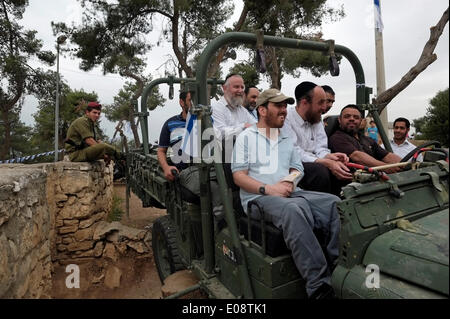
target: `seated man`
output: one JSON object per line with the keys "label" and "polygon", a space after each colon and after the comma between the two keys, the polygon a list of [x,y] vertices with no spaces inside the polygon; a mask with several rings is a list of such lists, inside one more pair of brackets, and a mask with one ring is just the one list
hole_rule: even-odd
{"label": "seated man", "polygon": [[97,139],[97,135],[95,123],[99,118],[101,113],[101,105],[97,102],[89,102],[85,111],[85,115],[72,122],[67,132],[67,136],[65,140],[65,151],[71,161],[75,162],[92,161],[104,159],[108,164],[111,158],[115,160],[123,160],[124,156],[121,152],[117,150],[111,145],[104,143]]}
{"label": "seated man", "polygon": [[211,104],[213,122],[214,128],[218,134],[218,137],[227,139],[233,136],[236,136],[248,127],[256,123],[257,120],[242,106],[244,102],[244,90],[245,88],[243,78],[239,75],[235,74],[231,74],[226,77],[225,83],[222,85],[224,96],[218,101]]}
{"label": "seated man", "polygon": [[331,108],[335,102],[335,93],[333,89],[330,86],[326,85],[322,85],[322,87],[326,94],[326,107],[324,112],[322,113],[324,114],[328,113],[328,112]]}
{"label": "seated man", "polygon": [[[347,154],[351,162],[361,164],[370,167],[382,166],[382,165],[400,162],[401,158],[393,153],[388,152],[379,146],[375,140],[365,136],[360,133],[360,126],[362,119],[361,112],[358,107],[359,106],[349,104],[343,108],[338,119],[339,120],[340,128],[329,138],[329,147],[334,152],[341,152]],[[394,173],[401,170],[398,166],[383,170],[387,173]]]}
{"label": "seated man", "polygon": [[[257,101],[258,123],[247,129],[237,137],[232,159],[232,169],[234,181],[240,188],[241,203],[246,213],[255,218],[262,218],[254,205],[251,212],[247,211],[247,203],[252,200],[257,200],[264,211],[265,219],[283,231],[283,235],[287,246],[292,252],[295,265],[306,282],[306,288],[308,296],[313,299],[332,298],[333,292],[330,282],[331,272],[337,261],[338,253],[338,236],[340,225],[336,204],[340,200],[335,195],[301,190],[296,186],[303,173],[303,168],[299,153],[295,151],[292,139],[279,130],[283,126],[287,112],[287,103],[294,104],[294,99],[286,96],[275,89],[270,89],[261,93]],[[320,244],[314,232],[324,234],[324,240]],[[297,177],[283,180],[290,174]]]}
{"label": "seated man", "polygon": [[244,92],[245,94],[244,103],[243,105],[247,110],[255,119],[257,122],[256,102],[257,97],[258,97],[260,92],[259,91],[255,86],[250,86],[245,88]]}
{"label": "seated man", "polygon": [[[159,146],[157,152],[157,158],[167,180],[172,181],[176,178],[171,171],[175,170],[179,173],[180,183],[186,188],[194,194],[200,196],[200,183],[198,167],[188,165],[192,162],[192,158],[182,150],[183,137],[185,136],[186,126],[186,120],[189,110],[192,105],[190,92],[181,92],[179,96],[179,103],[182,109],[181,113],[168,119],[164,124],[161,130],[159,142]],[[222,202],[220,195],[218,183],[214,178],[214,171],[211,171],[211,178],[210,183],[214,216],[218,216],[223,212]],[[175,166],[169,164],[167,160],[167,151],[170,146],[174,152],[173,159]]]}
{"label": "seated man", "polygon": [[322,87],[310,82],[302,82],[295,88],[295,95],[297,102],[296,107],[288,109],[287,118],[282,130],[287,135],[291,136],[294,140],[295,149],[299,154],[302,160],[305,171],[305,176],[301,182],[301,187],[308,190],[325,192],[339,195],[342,185],[351,181],[352,176],[345,164],[348,160],[347,154],[339,153],[331,153],[328,147],[328,139],[323,125],[321,121],[321,115],[325,112],[326,104],[326,95]]}
{"label": "seated man", "polygon": [[[398,155],[400,158],[404,158],[407,154],[416,149],[416,146],[409,142],[407,139],[408,134],[410,130],[410,123],[408,119],[402,117],[398,117],[394,122],[394,137],[390,140],[390,144],[394,154]],[[422,155],[418,155],[417,161],[423,161]],[[380,145],[384,148],[384,144]],[[413,160],[411,158],[409,161]]]}

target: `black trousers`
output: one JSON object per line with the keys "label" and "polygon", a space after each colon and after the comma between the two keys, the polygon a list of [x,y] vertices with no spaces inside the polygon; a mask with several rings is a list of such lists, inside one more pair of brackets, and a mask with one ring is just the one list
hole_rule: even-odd
{"label": "black trousers", "polygon": [[305,175],[300,182],[300,187],[306,190],[322,192],[333,194],[339,196],[341,191],[342,187],[349,183],[348,181],[344,181],[337,179],[327,167],[321,164],[317,163],[307,163],[303,162],[304,170]]}

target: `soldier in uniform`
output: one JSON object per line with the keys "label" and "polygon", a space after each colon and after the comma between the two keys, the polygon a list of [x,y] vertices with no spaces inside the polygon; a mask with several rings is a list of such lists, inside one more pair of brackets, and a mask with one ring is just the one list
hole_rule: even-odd
{"label": "soldier in uniform", "polygon": [[95,122],[99,119],[101,111],[101,105],[97,102],[89,102],[86,110],[85,115],[75,120],[70,126],[67,133],[67,137],[65,141],[65,148],[66,152],[69,156],[70,161],[75,162],[93,161],[103,159],[108,165],[111,159],[113,159],[120,165],[122,160],[124,160],[123,154],[110,145],[102,142],[98,140],[95,127]]}

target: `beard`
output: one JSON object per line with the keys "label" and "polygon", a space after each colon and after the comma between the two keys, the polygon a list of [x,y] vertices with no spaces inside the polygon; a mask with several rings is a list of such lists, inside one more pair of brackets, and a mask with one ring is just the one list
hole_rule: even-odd
{"label": "beard", "polygon": [[312,112],[311,108],[306,111],[305,115],[307,122],[312,123],[310,124],[315,124],[321,121],[321,113],[316,113]]}
{"label": "beard", "polygon": [[347,127],[349,126],[343,127],[342,126],[342,130],[347,133],[353,135],[357,134],[359,131],[359,125],[356,125],[352,128]]}
{"label": "beard", "polygon": [[[279,128],[283,127],[287,114],[287,112],[276,112],[278,113],[274,113],[268,114],[268,116],[266,120],[266,124],[271,128]],[[283,119],[279,119],[279,116],[283,116],[284,117]]]}
{"label": "beard", "polygon": [[235,108],[239,107],[239,106],[243,105],[244,99],[244,97],[242,96],[233,96],[231,95],[226,97],[229,104],[231,106]]}

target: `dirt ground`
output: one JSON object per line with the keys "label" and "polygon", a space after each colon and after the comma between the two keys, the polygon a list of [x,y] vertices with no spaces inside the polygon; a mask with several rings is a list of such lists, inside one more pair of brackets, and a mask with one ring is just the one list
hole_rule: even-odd
{"label": "dirt ground", "polygon": [[[135,299],[157,299],[161,298],[161,285],[153,259],[152,252],[145,256],[141,256],[127,249],[128,255],[120,257],[116,263],[106,259],[95,259],[91,262],[79,265],[80,269],[80,288],[67,288],[65,283],[66,279],[69,274],[65,272],[66,266],[61,266],[55,267],[55,272],[53,275],[53,288],[52,298],[61,299],[68,299],[77,298],[89,299],[93,298],[100,299],[126,299],[130,298]],[[165,210],[153,208],[143,208],[142,203],[138,197],[131,192],[129,216],[124,212],[121,222],[123,224],[134,228],[143,229],[151,226],[155,219],[165,214]],[[112,265],[120,269],[122,274],[119,287],[113,289],[106,287],[101,279],[101,271]],[[124,199],[121,205],[123,211],[126,212],[125,205],[125,186],[121,184],[115,183],[114,187],[114,191],[117,196]]]}

